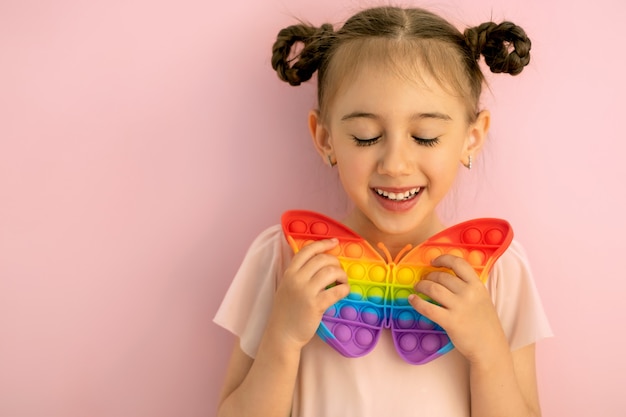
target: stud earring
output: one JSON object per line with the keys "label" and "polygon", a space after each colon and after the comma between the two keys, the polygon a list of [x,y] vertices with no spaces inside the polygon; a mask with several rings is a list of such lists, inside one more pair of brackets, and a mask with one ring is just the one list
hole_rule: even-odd
{"label": "stud earring", "polygon": [[473,169],[472,168],[472,156],[470,155],[468,155],[468,163],[464,166],[469,170]]}
{"label": "stud earring", "polygon": [[337,162],[332,160],[332,158],[330,154],[327,155],[328,162],[330,166],[330,167],[334,167],[337,163]]}

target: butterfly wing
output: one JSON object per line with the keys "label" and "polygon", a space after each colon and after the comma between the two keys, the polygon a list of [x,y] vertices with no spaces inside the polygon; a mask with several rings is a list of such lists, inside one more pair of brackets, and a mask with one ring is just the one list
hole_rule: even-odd
{"label": "butterfly wing", "polygon": [[486,282],[491,267],[511,243],[513,236],[512,227],[503,219],[483,218],[464,222],[440,232],[407,253],[391,271],[390,300],[390,316],[393,339],[398,353],[409,363],[422,364],[430,361],[453,349],[453,345],[443,328],[415,311],[408,302],[408,295],[415,292],[412,287],[427,273],[442,268],[435,268],[430,265],[433,259],[443,254],[451,254],[464,258],[475,270],[481,281]]}
{"label": "butterfly wing", "polygon": [[371,351],[375,346],[386,322],[386,316],[389,284],[389,267],[369,243],[347,227],[330,218],[315,212],[300,210],[294,210],[283,213],[282,224],[283,231],[294,253],[313,241],[336,237],[340,244],[330,252],[337,257],[342,267],[347,273],[350,286],[350,294],[330,307],[323,315],[317,334],[328,344],[346,357],[360,357]]}

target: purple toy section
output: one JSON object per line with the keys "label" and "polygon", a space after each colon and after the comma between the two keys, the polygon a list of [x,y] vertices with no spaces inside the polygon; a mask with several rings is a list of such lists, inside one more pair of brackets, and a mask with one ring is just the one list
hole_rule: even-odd
{"label": "purple toy section", "polygon": [[487,218],[471,220],[446,229],[416,247],[407,246],[393,259],[384,245],[378,244],[386,260],[366,241],[353,231],[332,219],[318,213],[307,211],[287,211],[282,217],[282,228],[290,245],[295,253],[312,241],[334,237],[339,238],[339,244],[331,253],[337,256],[348,277],[350,285],[350,294],[329,308],[325,313],[317,332],[322,339],[345,357],[359,357],[369,353],[375,346],[384,328],[390,328],[397,352],[407,362],[413,364],[424,364],[453,349],[453,345],[443,328],[414,310],[408,302],[408,296],[414,292],[413,287],[424,275],[432,271],[444,269],[431,267],[431,261],[442,254],[452,254],[463,258],[471,264],[482,281],[486,282],[491,267],[512,241],[513,232],[509,224],[501,219]]}

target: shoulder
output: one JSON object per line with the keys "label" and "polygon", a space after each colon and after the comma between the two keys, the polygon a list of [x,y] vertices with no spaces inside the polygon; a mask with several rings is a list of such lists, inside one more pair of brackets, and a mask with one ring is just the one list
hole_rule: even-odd
{"label": "shoulder", "polygon": [[502,275],[509,275],[530,274],[530,264],[525,250],[521,243],[514,239],[506,250],[494,265],[492,276],[498,277]]}
{"label": "shoulder", "polygon": [[518,348],[534,342],[540,339],[551,335],[551,330],[543,308],[526,252],[523,246],[515,239],[494,265],[487,282],[487,286],[505,332],[512,348]]}
{"label": "shoulder", "polygon": [[490,273],[487,285],[495,302],[497,297],[510,297],[514,294],[518,294],[526,287],[535,285],[530,263],[525,250],[521,243],[514,239],[507,249],[495,263]]}
{"label": "shoulder", "polygon": [[270,226],[260,232],[252,241],[246,252],[246,257],[257,256],[261,254],[265,255],[282,253],[286,249],[290,249],[280,224],[276,224],[271,226]]}
{"label": "shoulder", "polygon": [[291,250],[284,237],[280,225],[275,225],[264,230],[253,240],[214,318],[215,323],[228,330],[239,337],[242,350],[250,357],[255,357],[265,324],[269,316],[277,283],[289,259]]}
{"label": "shoulder", "polygon": [[253,241],[248,249],[240,268],[239,275],[243,270],[267,271],[271,270],[282,269],[285,259],[290,258],[291,250],[284,236],[280,225],[276,224],[262,231]]}
{"label": "shoulder", "polygon": [[257,235],[252,242],[248,251],[266,250],[277,247],[286,239],[283,237],[282,228],[278,223],[267,228]]}

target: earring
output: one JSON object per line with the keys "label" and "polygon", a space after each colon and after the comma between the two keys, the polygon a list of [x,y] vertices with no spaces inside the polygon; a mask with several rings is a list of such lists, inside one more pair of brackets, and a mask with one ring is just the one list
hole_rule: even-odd
{"label": "earring", "polygon": [[332,158],[330,154],[327,155],[328,162],[330,166],[330,167],[334,167],[337,163],[337,162],[332,160]]}
{"label": "earring", "polygon": [[468,155],[468,163],[464,166],[469,170],[473,169],[472,168],[472,156],[470,155]]}

